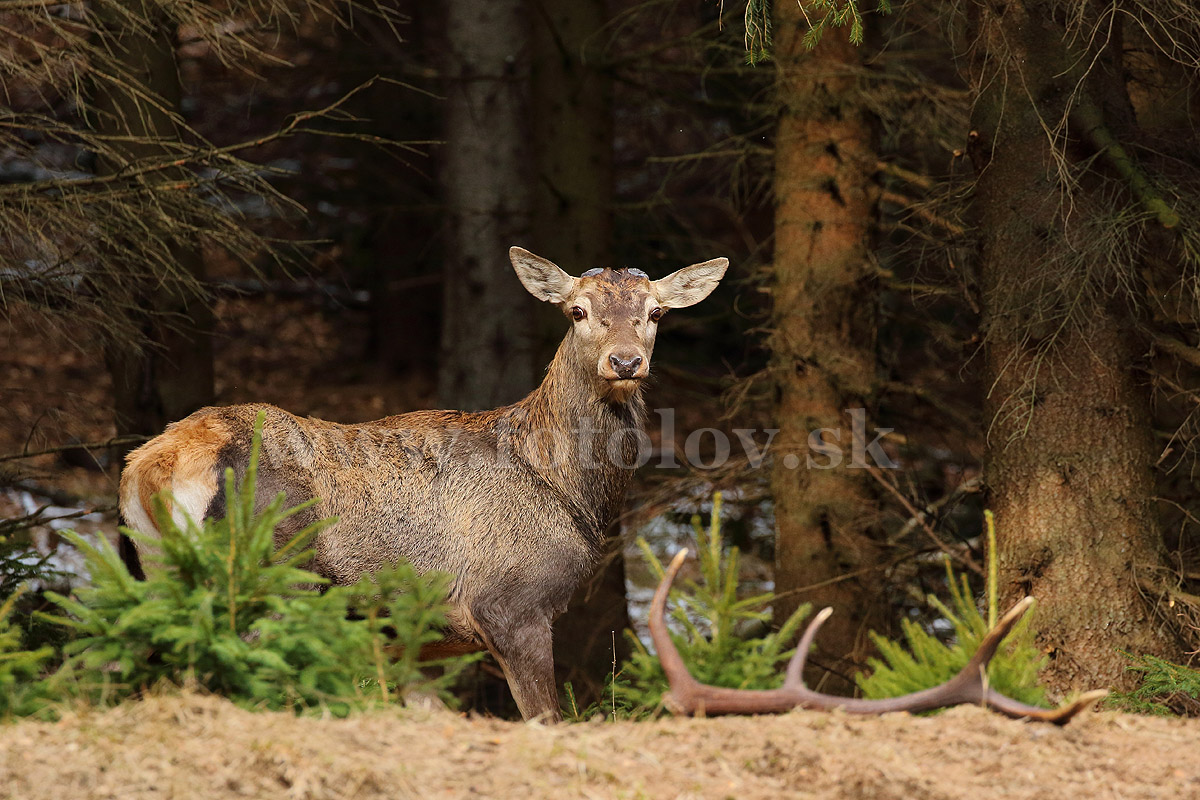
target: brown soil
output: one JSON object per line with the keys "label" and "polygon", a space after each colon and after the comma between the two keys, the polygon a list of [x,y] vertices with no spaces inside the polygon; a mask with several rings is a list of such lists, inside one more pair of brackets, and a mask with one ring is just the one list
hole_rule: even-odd
{"label": "brown soil", "polygon": [[249,713],[219,699],[189,695],[153,698],[107,711],[70,714],[59,723],[22,722],[0,729],[0,798],[263,798],[505,797],[752,798],[804,797],[889,798],[1159,798],[1200,798],[1200,721],[1148,718],[1112,713],[1087,714],[1065,728],[1009,721],[979,708],[957,708],[931,719],[898,714],[875,718],[800,712],[778,717],[662,720],[648,723],[602,722],[548,727],[413,710],[371,713],[346,720],[296,718],[282,713]]}

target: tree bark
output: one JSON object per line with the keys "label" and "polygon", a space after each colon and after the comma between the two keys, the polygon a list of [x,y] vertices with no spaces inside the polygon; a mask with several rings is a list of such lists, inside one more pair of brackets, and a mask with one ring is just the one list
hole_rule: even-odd
{"label": "tree bark", "polygon": [[[775,239],[772,371],[776,385],[775,420],[780,429],[774,449],[771,479],[776,518],[775,589],[782,596],[773,609],[778,623],[803,602],[833,607],[836,612],[822,631],[821,646],[825,664],[844,658],[858,663],[867,647],[867,629],[885,631],[887,605],[880,591],[879,554],[871,536],[875,500],[866,470],[850,468],[850,419],[843,409],[865,407],[870,401],[875,373],[875,299],[867,247],[874,206],[872,130],[855,97],[861,65],[857,51],[839,30],[831,33],[810,53],[801,42],[807,25],[796,3],[774,3],[776,83],[780,114],[775,143]],[[831,429],[825,440],[847,452],[841,464],[809,449],[810,432]],[[842,663],[840,685],[847,689],[852,668]]]}
{"label": "tree bark", "polygon": [[[166,425],[213,401],[214,377],[212,340],[213,316],[209,303],[193,288],[204,280],[204,262],[197,243],[182,233],[170,253],[178,268],[195,280],[148,280],[141,292],[141,309],[112,311],[132,315],[145,340],[141,347],[124,341],[111,344],[106,348],[106,362],[114,386],[114,418],[117,436],[158,434]],[[116,174],[139,160],[163,155],[168,151],[159,143],[179,138],[179,131],[171,113],[178,113],[182,93],[175,58],[173,30],[161,13],[147,3],[141,8],[148,26],[136,31],[125,29],[110,49],[117,57],[123,80],[98,81],[93,103],[96,130],[111,137],[128,137],[111,145],[111,151],[98,161],[99,174]],[[121,553],[135,574],[140,573],[135,553],[122,535]],[[153,180],[168,181],[182,176],[160,171]]]}
{"label": "tree bark", "polygon": [[531,201],[529,78],[529,22],[523,0],[447,0],[446,139],[442,176],[447,210],[439,400],[446,407],[475,411],[516,401],[537,385],[530,321],[535,304],[515,278],[507,258],[508,247],[527,241],[530,227]]}
{"label": "tree bark", "polygon": [[[1045,127],[1067,116],[1068,104],[1099,104],[1119,131],[1128,111],[1115,42],[1086,55],[1068,52],[1067,36],[1049,3],[1016,1],[1001,7],[980,4],[972,153],[979,175],[973,203],[981,238],[980,269],[985,307],[988,452],[985,472],[997,521],[1002,606],[1030,594],[1039,601],[1033,624],[1050,664],[1041,677],[1054,696],[1092,688],[1128,688],[1132,680],[1121,652],[1178,655],[1173,639],[1157,623],[1139,585],[1161,562],[1162,540],[1153,506],[1155,457],[1146,384],[1135,370],[1141,340],[1129,296],[1118,290],[1120,281],[1136,281],[1136,264],[1112,265],[1097,238],[1105,236],[1111,184],[1100,193],[1096,164],[1082,170],[1081,161],[1094,155],[1078,144],[1057,150]],[[1075,68],[1083,62],[1093,65],[1085,77]]]}
{"label": "tree bark", "polygon": [[[532,73],[533,138],[537,172],[533,193],[532,246],[576,275],[592,267],[613,266],[613,115],[611,78],[601,68],[598,43],[607,17],[606,0],[530,0],[533,50]],[[630,654],[624,631],[629,625],[625,587],[625,573],[619,526],[615,526],[609,538],[609,551],[599,571],[576,591],[568,609],[554,626],[555,661],[560,682],[570,681],[580,708],[600,699],[614,660],[622,663]],[[558,309],[546,308],[539,318],[538,363],[550,360],[566,325]]]}

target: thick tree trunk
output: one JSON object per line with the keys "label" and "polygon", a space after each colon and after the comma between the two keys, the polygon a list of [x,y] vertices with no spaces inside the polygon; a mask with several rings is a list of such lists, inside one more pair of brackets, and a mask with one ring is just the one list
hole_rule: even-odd
{"label": "thick tree trunk", "polygon": [[[213,401],[214,377],[212,340],[213,316],[206,299],[191,288],[204,280],[204,263],[197,244],[182,230],[170,255],[180,270],[193,279],[148,280],[141,293],[142,309],[112,311],[135,315],[134,325],[146,336],[142,348],[127,342],[112,343],[106,350],[106,362],[114,385],[114,415],[117,435],[157,434],[168,424]],[[100,159],[98,172],[114,175],[140,159],[164,155],[168,151],[157,142],[174,140],[179,132],[169,112],[179,111],[181,91],[175,59],[173,30],[150,5],[142,7],[148,26],[143,30],[123,34],[111,50],[120,54],[121,81],[99,81],[94,99],[96,131],[111,137],[129,137],[111,145],[113,152]],[[135,572],[140,572],[134,551],[122,536],[122,556]],[[154,180],[168,181],[187,176],[160,172]]]}
{"label": "thick tree trunk", "polygon": [[1056,696],[1077,689],[1129,686],[1123,651],[1171,656],[1175,645],[1156,621],[1138,586],[1161,562],[1161,537],[1152,503],[1154,451],[1146,387],[1133,369],[1140,336],[1116,283],[1135,280],[1136,264],[1116,265],[1129,273],[1117,274],[1096,238],[1105,236],[1110,199],[1097,191],[1095,177],[1079,171],[1078,162],[1092,153],[1054,150],[1044,124],[1062,119],[1068,102],[1099,105],[1117,122],[1126,112],[1115,44],[1083,60],[1095,66],[1084,81],[1075,71],[1078,55],[1065,52],[1066,36],[1048,3],[1014,2],[1001,7],[981,6],[973,156],[980,173],[974,203],[981,234],[981,271],[985,304],[988,442],[986,473],[999,534],[998,552],[1004,605],[1031,593],[1039,602],[1034,622],[1039,642],[1051,660],[1042,678]]}
{"label": "thick tree trunk", "polygon": [[[532,0],[530,13],[533,35],[532,86],[533,136],[537,175],[533,196],[532,247],[576,274],[593,267],[613,266],[613,119],[611,78],[599,69],[598,46],[606,15],[605,0]],[[555,660],[560,681],[570,681],[581,708],[599,699],[614,659],[621,663],[630,653],[623,632],[629,625],[619,527],[614,528],[609,544],[609,554],[595,576],[580,587],[554,629]],[[542,314],[538,345],[539,361],[549,361],[566,325],[559,310],[549,308]]]}
{"label": "thick tree trunk", "polygon": [[[804,19],[796,3],[775,3],[775,56],[780,117],[776,138],[775,187],[776,199],[772,368],[776,383],[775,423],[779,426],[772,462],[772,486],[776,507],[776,592],[783,596],[773,609],[778,623],[803,602],[833,607],[836,612],[822,631],[820,647],[826,664],[842,657],[858,662],[867,647],[867,629],[886,630],[886,604],[880,590],[879,555],[870,534],[876,506],[868,472],[850,467],[851,420],[843,410],[868,405],[874,378],[875,301],[866,244],[873,214],[874,155],[871,129],[856,97],[858,53],[840,31],[829,34],[812,53],[803,48]],[[839,440],[826,439],[847,452],[841,463],[809,449],[810,433],[823,428],[841,432]],[[854,670],[837,669],[845,679]]]}
{"label": "thick tree trunk", "polygon": [[530,110],[528,106],[529,58],[529,22],[523,0],[447,0],[446,141],[442,178],[447,208],[439,398],[443,406],[468,410],[490,408],[517,400],[537,385],[530,321],[535,303],[514,277],[507,258],[508,247],[528,241],[531,207]]}

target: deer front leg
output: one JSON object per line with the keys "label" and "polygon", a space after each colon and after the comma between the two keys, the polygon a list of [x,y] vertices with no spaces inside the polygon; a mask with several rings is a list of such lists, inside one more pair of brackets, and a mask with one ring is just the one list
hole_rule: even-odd
{"label": "deer front leg", "polygon": [[501,622],[475,614],[476,628],[487,647],[501,667],[523,718],[527,720],[536,719],[546,722],[561,722],[554,670],[551,625],[550,620],[539,617],[518,620],[510,618]]}

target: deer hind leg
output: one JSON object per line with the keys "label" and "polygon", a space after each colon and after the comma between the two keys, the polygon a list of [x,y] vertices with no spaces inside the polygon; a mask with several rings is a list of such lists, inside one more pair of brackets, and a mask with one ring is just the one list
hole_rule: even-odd
{"label": "deer hind leg", "polygon": [[536,719],[547,722],[561,721],[554,670],[551,623],[549,619],[535,613],[523,618],[510,612],[497,619],[477,610],[472,616],[475,629],[501,667],[523,718],[527,720]]}

